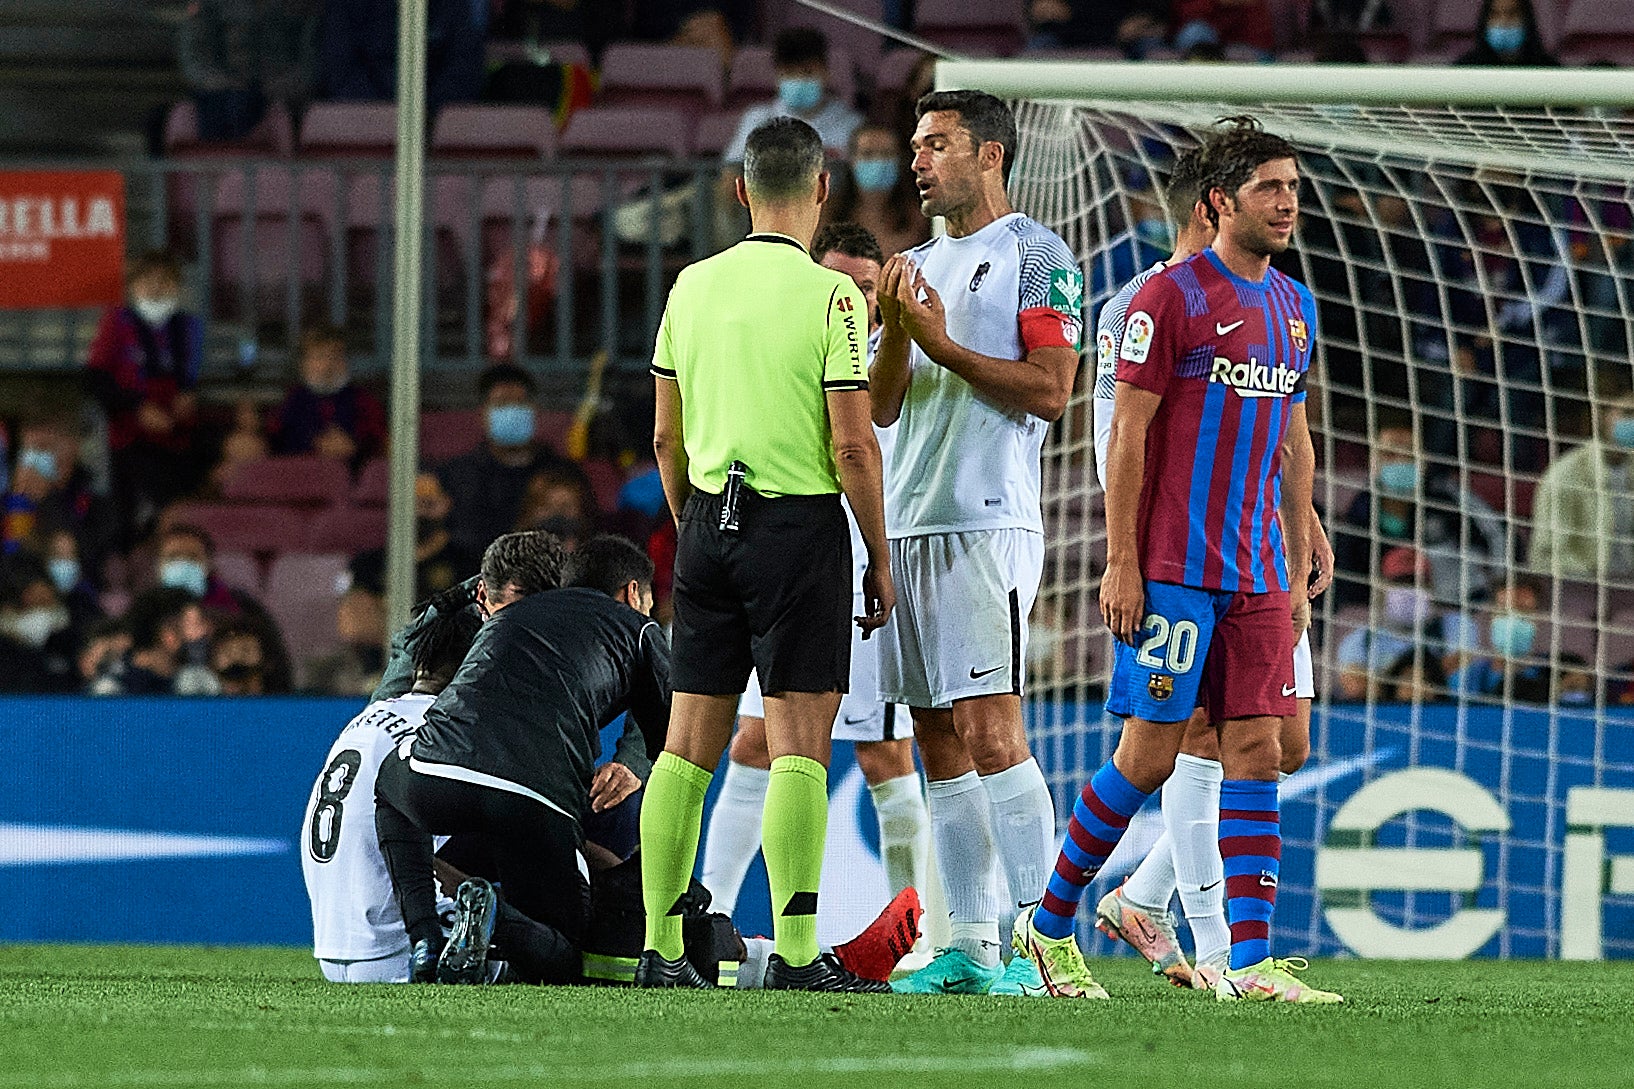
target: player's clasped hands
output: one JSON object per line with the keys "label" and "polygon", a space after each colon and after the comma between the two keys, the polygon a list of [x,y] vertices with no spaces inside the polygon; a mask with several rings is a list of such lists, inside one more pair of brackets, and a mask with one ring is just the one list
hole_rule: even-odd
{"label": "player's clasped hands", "polygon": [[945,308],[937,292],[930,286],[917,266],[904,255],[896,254],[888,260],[882,272],[878,293],[882,321],[888,325],[899,327],[923,348],[945,337],[946,323]]}
{"label": "player's clasped hands", "polygon": [[862,631],[864,641],[886,623],[895,605],[896,596],[889,569],[870,563],[865,572],[862,582],[865,615],[854,617],[855,622]]}
{"label": "player's clasped hands", "polygon": [[1144,585],[1138,565],[1133,563],[1109,564],[1103,575],[1100,593],[1100,606],[1103,619],[1110,631],[1122,642],[1133,645],[1137,634],[1143,626],[1144,598]]}

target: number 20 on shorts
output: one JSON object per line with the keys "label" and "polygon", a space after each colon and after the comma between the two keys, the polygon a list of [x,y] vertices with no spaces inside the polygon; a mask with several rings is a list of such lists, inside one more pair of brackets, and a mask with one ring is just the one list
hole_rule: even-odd
{"label": "number 20 on shorts", "polygon": [[1151,612],[1145,618],[1141,630],[1150,632],[1139,645],[1135,660],[1143,667],[1176,675],[1188,673],[1194,664],[1199,638],[1199,629],[1193,621],[1181,620],[1172,624],[1165,617]]}

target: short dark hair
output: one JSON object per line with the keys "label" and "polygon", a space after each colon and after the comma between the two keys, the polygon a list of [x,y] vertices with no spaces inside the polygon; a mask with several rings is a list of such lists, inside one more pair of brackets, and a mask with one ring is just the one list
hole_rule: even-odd
{"label": "short dark hair", "polygon": [[822,31],[811,27],[797,26],[783,29],[774,38],[772,49],[773,64],[777,67],[788,67],[814,62],[821,63],[826,66],[828,59],[828,39]]}
{"label": "short dark hair", "polygon": [[1253,175],[1262,164],[1282,159],[1297,159],[1297,149],[1286,139],[1264,131],[1257,119],[1247,114],[1220,119],[1217,124],[1228,127],[1204,142],[1211,167],[1204,195],[1209,217],[1217,226],[1219,213],[1206,198],[1207,193],[1218,187],[1229,195],[1234,195]]}
{"label": "short dark hair", "polygon": [[468,608],[439,613],[420,630],[410,653],[415,673],[450,678],[457,671],[468,653],[481,625],[480,617]]}
{"label": "short dark hair", "polygon": [[344,350],[347,343],[347,335],[344,328],[328,322],[317,322],[305,326],[301,333],[298,347],[300,356],[304,357],[308,353],[317,348],[332,345],[338,345]]}
{"label": "short dark hair", "polygon": [[146,591],[134,599],[125,616],[125,623],[132,637],[132,648],[139,651],[159,647],[164,629],[180,620],[187,609],[196,605],[197,601],[189,591],[180,588],[160,587]]}
{"label": "short dark hair", "polygon": [[478,376],[478,391],[480,400],[486,400],[494,387],[504,384],[518,384],[522,386],[530,399],[537,396],[538,387],[535,379],[527,370],[513,363],[496,363],[485,368]]}
{"label": "short dark hair", "polygon": [[1003,101],[986,92],[966,89],[928,92],[917,101],[915,114],[916,120],[931,112],[955,112],[959,114],[961,123],[971,134],[978,148],[983,142],[998,142],[1002,148],[1001,177],[1007,184],[1019,141],[1013,112]]}
{"label": "short dark hair", "polygon": [[798,118],[784,116],[770,119],[756,127],[747,137],[743,163],[745,183],[751,197],[758,200],[777,201],[803,196],[814,190],[818,176],[824,168],[824,151],[822,141],[814,128]]}
{"label": "short dark hair", "polygon": [[513,583],[523,596],[558,588],[562,585],[566,555],[558,538],[547,532],[532,530],[504,534],[493,541],[484,552],[481,565],[481,576],[490,593],[501,591]]}
{"label": "short dark hair", "polygon": [[1175,160],[1164,194],[1167,215],[1177,231],[1185,229],[1191,221],[1196,202],[1206,200],[1209,165],[1206,146],[1198,146],[1184,152]]}
{"label": "short dark hair", "polygon": [[872,232],[858,223],[844,222],[830,224],[820,229],[813,241],[811,253],[814,260],[820,262],[830,251],[854,258],[873,261],[883,266],[885,260],[881,247]]}
{"label": "short dark hair", "polygon": [[138,280],[156,273],[163,274],[180,285],[182,278],[182,267],[180,262],[170,251],[162,249],[153,249],[141,253],[129,261],[126,271],[126,283],[131,284]]}
{"label": "short dark hair", "polygon": [[163,541],[172,537],[188,537],[196,540],[203,545],[207,557],[213,557],[215,553],[215,544],[212,536],[204,529],[196,524],[184,522],[173,522],[159,536],[159,542],[162,546]]}
{"label": "short dark hair", "polygon": [[602,534],[585,541],[569,558],[565,586],[589,588],[611,596],[632,581],[650,589],[656,567],[646,552],[626,538],[615,534]]}

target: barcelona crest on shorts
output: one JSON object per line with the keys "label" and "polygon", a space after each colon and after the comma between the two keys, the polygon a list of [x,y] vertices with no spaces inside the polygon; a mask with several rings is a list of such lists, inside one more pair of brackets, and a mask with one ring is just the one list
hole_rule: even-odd
{"label": "barcelona crest on shorts", "polygon": [[1302,319],[1290,318],[1288,322],[1290,339],[1298,352],[1303,353],[1308,349],[1308,326]]}
{"label": "barcelona crest on shorts", "polygon": [[1152,699],[1156,701],[1165,701],[1172,696],[1174,689],[1174,679],[1172,675],[1154,674],[1149,675],[1148,692]]}

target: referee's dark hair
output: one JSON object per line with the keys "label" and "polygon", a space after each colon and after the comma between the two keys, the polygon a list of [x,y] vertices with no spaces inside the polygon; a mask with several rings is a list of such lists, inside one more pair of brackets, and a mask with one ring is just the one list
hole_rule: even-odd
{"label": "referee's dark hair", "polygon": [[786,116],[773,118],[756,127],[747,138],[743,164],[745,185],[751,197],[759,201],[779,202],[806,196],[815,189],[818,177],[824,168],[824,151],[822,141],[814,128],[800,119]]}
{"label": "referee's dark hair", "polygon": [[558,538],[553,534],[543,531],[533,530],[510,533],[500,536],[488,546],[483,556],[480,573],[490,595],[499,593],[514,585],[522,597],[558,588],[562,585],[566,555]]}
{"label": "referee's dark hair", "polygon": [[569,558],[564,586],[590,588],[612,597],[632,581],[645,589],[650,589],[656,569],[651,558],[630,540],[616,534],[602,534],[585,541]]}
{"label": "referee's dark hair", "polygon": [[1263,163],[1283,159],[1297,159],[1298,153],[1294,145],[1282,137],[1264,131],[1257,119],[1247,114],[1222,119],[1217,123],[1225,128],[1206,140],[1204,145],[1210,166],[1204,192],[1210,220],[1218,227],[1219,214],[1208,195],[1217,187],[1229,197],[1233,197]]}
{"label": "referee's dark hair", "polygon": [[986,92],[964,89],[930,92],[921,97],[916,104],[916,120],[928,113],[945,111],[958,113],[962,125],[972,136],[978,149],[982,143],[998,142],[1002,149],[1001,171],[1003,181],[1008,182],[1018,142],[1017,129],[1013,113],[1003,101]]}
{"label": "referee's dark hair", "polygon": [[480,617],[467,608],[438,614],[419,634],[412,651],[412,663],[416,674],[439,678],[445,684],[459,668],[468,653],[481,625]]}
{"label": "referee's dark hair", "polygon": [[161,645],[163,632],[169,626],[179,621],[188,608],[196,605],[197,601],[189,591],[174,587],[161,587],[145,591],[132,602],[124,619],[132,638],[132,649],[139,651],[157,648]]}
{"label": "referee's dark hair", "polygon": [[827,225],[820,229],[813,241],[811,251],[813,260],[820,263],[829,252],[836,252],[859,260],[870,260],[882,266],[886,260],[876,238],[868,229],[854,222],[841,222]]}

